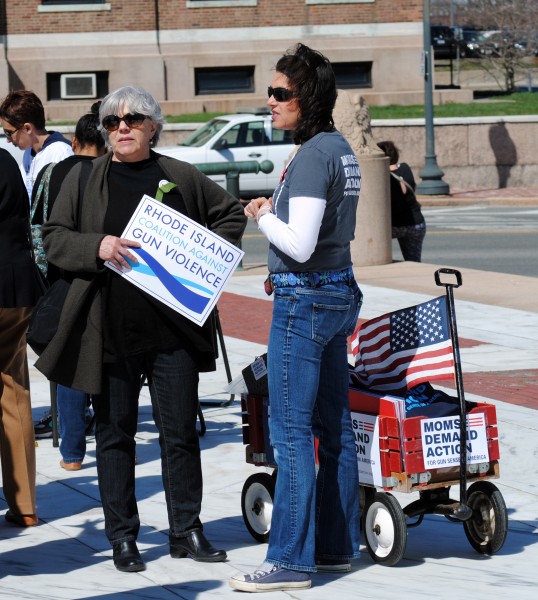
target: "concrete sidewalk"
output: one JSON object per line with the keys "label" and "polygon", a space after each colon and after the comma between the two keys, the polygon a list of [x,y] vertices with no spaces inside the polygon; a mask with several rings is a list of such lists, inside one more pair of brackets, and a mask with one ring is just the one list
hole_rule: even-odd
{"label": "concrete sidewalk", "polygon": [[[141,574],[122,574],[115,570],[105,535],[96,479],[94,439],[88,437],[88,452],[82,472],[68,473],[59,468],[60,455],[50,439],[39,441],[37,450],[39,527],[21,531],[0,521],[0,597],[18,599],[154,599],[237,598],[241,593],[230,590],[226,579],[237,571],[252,571],[264,558],[266,546],[256,543],[247,531],[241,512],[241,491],[248,476],[265,470],[245,463],[242,435],[240,402],[223,392],[227,382],[221,358],[217,373],[202,375],[200,390],[207,430],[201,440],[205,487],[202,517],[208,537],[228,552],[228,562],[214,565],[171,559],[167,552],[167,517],[161,481],[158,443],[146,388],[141,395],[138,440],[137,493],[142,524],[139,545],[149,568]],[[538,339],[537,280],[461,269],[464,283],[455,293],[466,399],[492,402],[497,408],[501,450],[501,478],[494,481],[506,502],[509,520],[508,538],[500,552],[490,558],[476,553],[466,539],[462,525],[438,516],[427,516],[419,527],[409,530],[405,556],[399,564],[389,568],[373,563],[365,548],[349,573],[341,576],[315,575],[311,591],[267,593],[265,598],[302,598],[312,600],[367,598],[399,599],[403,597],[486,600],[507,595],[529,600],[536,596],[538,551],[537,541],[538,523],[538,411],[535,374],[538,363]],[[218,305],[233,377],[266,348],[272,301],[263,292],[264,267],[236,272]],[[395,263],[386,266],[361,268],[356,273],[365,296],[361,317],[366,319],[444,294],[433,281],[434,265]],[[31,375],[34,416],[36,421],[50,403],[48,382],[32,367]],[[516,377],[519,388],[508,394],[491,383],[505,373],[534,373],[534,382]],[[416,494],[396,494],[402,506],[418,498]],[[5,511],[5,502],[0,498],[0,510]]]}

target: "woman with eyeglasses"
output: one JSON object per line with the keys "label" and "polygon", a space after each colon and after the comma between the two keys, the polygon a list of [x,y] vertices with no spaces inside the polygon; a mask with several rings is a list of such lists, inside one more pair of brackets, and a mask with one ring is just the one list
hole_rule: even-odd
{"label": "woman with eyeglasses", "polygon": [[80,194],[80,169],[77,164],[67,175],[43,234],[48,261],[75,274],[63,311],[59,330],[36,364],[48,379],[92,394],[96,423],[95,431],[98,480],[105,519],[105,530],[113,549],[113,561],[119,571],[135,572],[146,568],[136,545],[140,524],[135,496],[135,444],[140,386],[144,377],[148,381],[155,422],[159,432],[163,480],[169,520],[169,551],[173,558],[189,557],[202,562],[225,561],[227,552],[214,548],[204,536],[200,515],[202,496],[202,476],[198,434],[196,429],[199,371],[215,370],[215,333],[212,318],[201,327],[183,317],[103,265],[110,260],[120,271],[138,262],[134,250],[140,243],[120,237],[144,194],[154,197],[163,180],[176,185],[164,195],[163,202],[233,243],[238,243],[247,222],[240,202],[191,165],[154,152],[164,121],[158,102],[145,89],[125,86],[104,97],[100,109],[101,130],[112,151],[92,162],[84,193]]}
{"label": "woman with eyeglasses", "polygon": [[[245,207],[245,214],[257,220],[259,229],[270,241],[268,291],[274,291],[273,315],[268,348],[268,373],[270,412],[270,438],[277,466],[277,474],[268,550],[265,561],[251,574],[233,576],[229,581],[232,588],[248,592],[302,589],[311,587],[311,573],[318,571],[349,571],[351,559],[359,555],[359,502],[358,471],[348,397],[347,339],[356,325],[362,297],[353,275],[349,242],[354,238],[355,220],[361,180],[360,170],[351,147],[334,126],[332,114],[337,94],[334,75],[328,58],[300,43],[278,60],[268,93],[273,124],[276,129],[291,130],[298,149],[289,162],[271,199],[257,198]],[[317,476],[314,437],[319,440]]]}
{"label": "woman with eyeglasses", "polygon": [[42,168],[49,164],[58,162],[72,155],[71,142],[58,132],[46,130],[45,121],[45,112],[42,102],[36,94],[27,90],[18,90],[10,93],[5,97],[0,105],[0,123],[7,140],[18,148],[24,151],[22,162],[22,170],[29,198],[31,198],[34,184]]}

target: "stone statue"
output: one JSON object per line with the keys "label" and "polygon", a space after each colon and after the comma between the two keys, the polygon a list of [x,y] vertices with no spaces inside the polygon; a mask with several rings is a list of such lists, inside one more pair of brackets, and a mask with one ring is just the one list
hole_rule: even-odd
{"label": "stone statue", "polygon": [[371,128],[371,120],[368,105],[363,97],[356,93],[352,98],[346,91],[339,90],[338,95],[333,114],[336,127],[348,141],[356,155],[360,155],[383,156],[383,152],[378,147],[374,140]]}

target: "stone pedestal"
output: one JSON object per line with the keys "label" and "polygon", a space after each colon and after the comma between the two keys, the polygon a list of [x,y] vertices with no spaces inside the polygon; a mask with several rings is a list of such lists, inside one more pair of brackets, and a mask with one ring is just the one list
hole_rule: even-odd
{"label": "stone pedestal", "polygon": [[358,160],[362,176],[362,182],[358,205],[355,238],[351,243],[352,262],[355,267],[386,264],[392,262],[390,188],[389,160],[380,149],[373,138],[368,107],[363,98],[358,95],[352,96],[340,89],[333,114],[336,127],[348,141]]}
{"label": "stone pedestal", "polygon": [[390,213],[390,190],[389,159],[383,155],[379,156],[369,155],[357,155],[362,175],[362,183],[358,206],[355,238],[351,243],[352,262],[355,267],[387,264],[392,262],[391,220]]}

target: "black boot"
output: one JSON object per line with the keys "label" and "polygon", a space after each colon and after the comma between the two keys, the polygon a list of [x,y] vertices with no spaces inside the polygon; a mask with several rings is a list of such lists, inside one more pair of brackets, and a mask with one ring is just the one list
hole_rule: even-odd
{"label": "black boot", "polygon": [[196,561],[205,562],[220,562],[226,560],[228,554],[223,550],[218,550],[213,547],[205,537],[201,529],[194,529],[189,532],[186,537],[182,538],[169,536],[170,546],[170,554],[172,558],[183,558],[188,556]]}
{"label": "black boot", "polygon": [[136,572],[145,570],[146,567],[140,555],[135,541],[127,541],[113,545],[113,559],[115,567],[120,571],[127,572]]}

